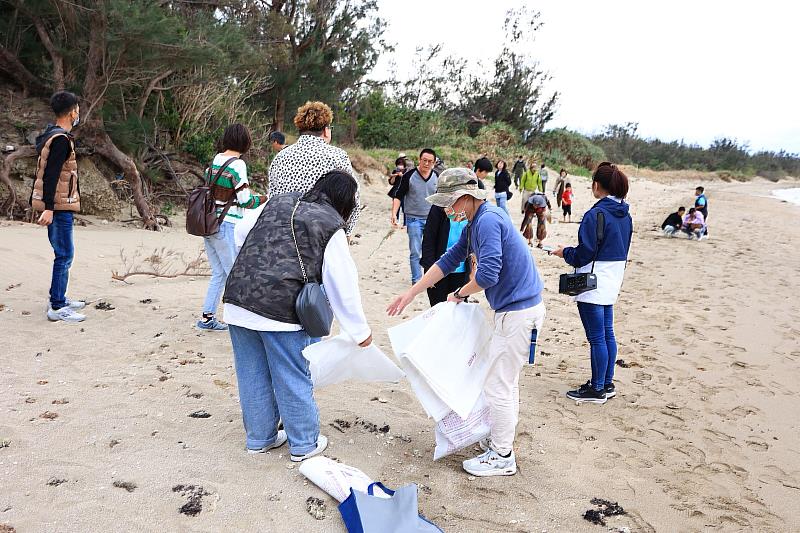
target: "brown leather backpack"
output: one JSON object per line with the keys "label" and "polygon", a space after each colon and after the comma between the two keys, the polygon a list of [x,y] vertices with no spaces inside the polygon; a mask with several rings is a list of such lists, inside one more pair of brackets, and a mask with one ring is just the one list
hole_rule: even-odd
{"label": "brown leather backpack", "polygon": [[[222,213],[217,217],[216,212],[216,200],[214,194],[214,187],[224,171],[237,157],[231,157],[221,166],[214,177],[201,186],[190,191],[187,198],[186,229],[189,234],[202,237],[214,235],[219,232],[221,224],[228,211],[236,199],[234,194],[225,203]],[[210,177],[212,165],[206,174]]]}

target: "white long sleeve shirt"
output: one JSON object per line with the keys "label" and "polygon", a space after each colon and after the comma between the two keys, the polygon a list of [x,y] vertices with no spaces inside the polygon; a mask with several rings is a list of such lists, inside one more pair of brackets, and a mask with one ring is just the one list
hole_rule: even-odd
{"label": "white long sleeve shirt", "polygon": [[[349,251],[349,245],[344,230],[340,230],[335,233],[326,246],[323,259],[322,278],[324,290],[340,328],[358,343],[365,341],[372,334],[363,310],[358,282],[358,271]],[[226,323],[257,331],[298,331],[302,329],[300,325],[277,321],[264,317],[235,305],[226,303],[224,307],[224,316]],[[248,234],[255,224],[264,206],[246,212],[244,219],[237,224],[234,235],[237,251],[241,248]]]}

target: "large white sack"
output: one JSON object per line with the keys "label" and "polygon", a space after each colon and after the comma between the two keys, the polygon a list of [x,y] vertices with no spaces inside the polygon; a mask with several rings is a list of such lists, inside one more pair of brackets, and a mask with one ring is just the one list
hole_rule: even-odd
{"label": "large white sack", "polygon": [[[299,471],[312,482],[338,501],[343,502],[350,494],[351,488],[366,493],[368,488],[372,481],[368,476],[358,469],[332,460],[323,456],[316,456],[302,462]],[[381,497],[389,497],[381,492],[376,491],[375,495]]]}
{"label": "large white sack", "polygon": [[[408,368],[406,362],[413,367],[439,399],[462,418],[468,417],[481,393],[488,369],[488,348],[491,332],[482,309],[476,304],[459,304],[444,302],[409,321],[389,329],[389,335],[395,353],[404,368]],[[424,405],[428,414],[437,409],[428,405]]]}
{"label": "large white sack", "polygon": [[484,438],[489,436],[491,431],[490,412],[482,394],[476,403],[472,412],[465,420],[458,416],[455,412],[451,411],[435,425],[435,434],[436,444],[433,459],[437,460],[475,443]]}
{"label": "large white sack", "polygon": [[404,375],[400,368],[388,358],[384,352],[374,343],[365,348],[361,347],[345,333],[338,335],[306,347],[303,351],[304,357],[309,361],[312,380],[315,388],[318,388],[348,380],[398,382]]}
{"label": "large white sack", "polygon": [[407,359],[401,358],[400,364],[418,400],[428,415],[436,421],[440,420],[453,411],[452,409],[440,399],[430,386],[426,380]]}

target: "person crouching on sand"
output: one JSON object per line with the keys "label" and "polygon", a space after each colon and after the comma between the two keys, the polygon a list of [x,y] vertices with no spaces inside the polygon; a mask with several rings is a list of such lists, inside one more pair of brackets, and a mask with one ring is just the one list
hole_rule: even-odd
{"label": "person crouching on sand", "polygon": [[[308,335],[301,325],[295,310],[297,297],[305,285],[304,278],[321,281],[332,310],[342,330],[363,347],[371,345],[372,336],[363,311],[358,284],[358,273],[350,252],[344,228],[356,205],[357,182],[348,172],[334,170],[321,177],[307,194],[296,192],[272,197],[258,216],[244,219],[237,228],[236,241],[243,244],[228,278],[223,298],[232,344],[248,452],[261,453],[280,446],[288,440],[291,461],[298,462],[321,453],[327,447],[327,438],[320,433],[318,408],[314,400],[309,364],[302,354],[304,348],[319,340]],[[281,417],[286,430],[277,430]]]}
{"label": "person crouching on sand", "polygon": [[533,257],[505,211],[486,202],[487,191],[479,189],[477,176],[470,169],[455,168],[444,171],[438,183],[436,193],[428,198],[431,203],[443,208],[457,220],[468,220],[469,224],[463,231],[457,243],[427,271],[425,275],[405,293],[394,300],[387,310],[390,317],[402,313],[418,294],[437,283],[468,259],[477,265],[474,276],[468,283],[451,294],[447,301],[461,303],[469,296],[485,290],[489,305],[494,311],[494,329],[489,348],[490,368],[484,387],[484,393],[490,408],[492,423],[490,439],[481,442],[484,453],[463,463],[463,468],[474,476],[502,476],[515,474],[517,469],[513,447],[519,411],[519,375],[529,355],[532,329],[540,331],[545,317],[545,308],[542,298],[543,281],[537,270]]}
{"label": "person crouching on sand", "polygon": [[[603,403],[616,395],[613,379],[617,348],[613,327],[613,307],[618,297],[622,284],[632,236],[632,222],[628,204],[623,201],[629,190],[628,179],[622,171],[610,163],[604,161],[593,174],[592,193],[599,201],[585,214],[580,224],[577,247],[560,247],[551,253],[562,258],[579,273],[594,271],[597,278],[597,288],[575,296],[580,317],[590,344],[591,370],[591,379],[576,390],[568,391],[566,396],[579,402]],[[598,232],[598,220],[603,220],[602,231]],[[602,236],[598,243],[598,233]]]}

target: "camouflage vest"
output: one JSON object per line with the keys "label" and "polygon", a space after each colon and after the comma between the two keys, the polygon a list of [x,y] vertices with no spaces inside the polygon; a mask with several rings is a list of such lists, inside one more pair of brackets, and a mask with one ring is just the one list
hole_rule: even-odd
{"label": "camouflage vest", "polygon": [[[263,210],[258,220],[248,235],[227,278],[223,302],[232,304],[264,317],[284,323],[300,324],[294,308],[296,299],[304,284],[303,278],[290,226],[291,213],[301,194],[290,193],[272,197]],[[302,200],[295,216],[295,232],[299,249],[310,281],[322,282],[322,267],[325,250],[334,233],[344,227],[344,220],[328,202],[313,202]]]}

